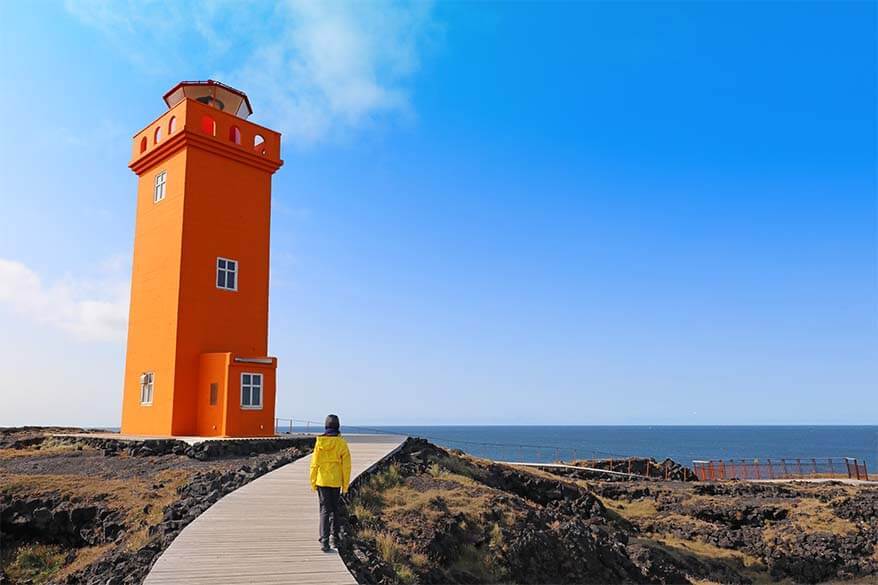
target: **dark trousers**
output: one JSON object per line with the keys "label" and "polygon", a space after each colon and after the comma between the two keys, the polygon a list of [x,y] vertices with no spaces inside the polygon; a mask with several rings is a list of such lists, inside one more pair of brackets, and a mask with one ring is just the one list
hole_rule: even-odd
{"label": "dark trousers", "polygon": [[317,486],[319,499],[320,517],[319,527],[320,533],[320,539],[325,542],[329,540],[330,530],[337,541],[339,528],[338,517],[340,494],[340,488],[336,487],[331,487]]}

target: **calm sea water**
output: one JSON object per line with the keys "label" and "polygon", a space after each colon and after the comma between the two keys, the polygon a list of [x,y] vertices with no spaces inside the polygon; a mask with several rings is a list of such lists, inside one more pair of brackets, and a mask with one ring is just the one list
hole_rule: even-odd
{"label": "calm sea water", "polygon": [[[878,426],[389,426],[379,428],[399,433],[427,438],[439,445],[460,449],[478,456],[504,460],[543,462],[576,457],[580,459],[633,456],[669,457],[680,463],[691,465],[693,459],[758,459],[852,457],[866,461],[869,471],[878,473]],[[354,427],[347,427],[348,432],[354,432]]]}

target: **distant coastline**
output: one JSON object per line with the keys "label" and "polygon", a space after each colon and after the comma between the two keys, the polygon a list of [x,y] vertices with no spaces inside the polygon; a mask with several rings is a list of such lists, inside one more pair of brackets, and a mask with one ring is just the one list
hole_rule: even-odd
{"label": "distant coastline", "polygon": [[[696,459],[810,458],[853,457],[866,462],[869,470],[878,473],[878,425],[556,425],[354,425],[346,425],[346,432],[368,432],[381,431],[425,438],[438,445],[458,449],[479,457],[506,460],[514,459],[530,462],[547,462],[559,459],[572,459],[597,457],[652,457],[658,459],[669,458],[688,466]],[[305,431],[305,426],[295,426],[293,431]],[[278,430],[283,433],[289,428],[282,424]],[[100,427],[117,432],[119,427]]]}

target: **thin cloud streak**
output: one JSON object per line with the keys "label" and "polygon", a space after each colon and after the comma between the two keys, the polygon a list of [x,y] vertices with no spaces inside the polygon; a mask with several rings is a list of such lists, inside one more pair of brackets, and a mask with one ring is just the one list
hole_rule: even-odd
{"label": "thin cloud streak", "polygon": [[[411,119],[414,113],[407,84],[419,69],[422,50],[431,45],[442,29],[432,19],[432,2],[405,3],[386,1],[362,2],[324,2],[289,0],[280,4],[219,1],[202,4],[108,2],[100,0],[66,0],[66,9],[82,23],[99,31],[135,65],[148,73],[172,76],[178,71],[213,71],[218,78],[248,92],[255,103],[259,120],[280,130],[289,141],[304,147],[330,140],[343,140],[353,133],[382,121]],[[181,40],[194,36],[203,40],[204,51],[195,56],[186,50]],[[172,70],[158,72],[157,66]]]}

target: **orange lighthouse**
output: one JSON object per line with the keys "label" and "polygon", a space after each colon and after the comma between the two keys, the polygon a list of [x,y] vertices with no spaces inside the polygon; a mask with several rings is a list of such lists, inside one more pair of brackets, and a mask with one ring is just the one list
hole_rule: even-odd
{"label": "orange lighthouse", "polygon": [[135,236],[121,431],[125,434],[168,436],[269,436],[274,434],[276,358],[267,356],[271,177],[280,166],[280,134],[247,121],[252,109],[245,93],[214,81],[180,83],[163,96],[169,110],[134,136],[131,168],[138,176]]}

